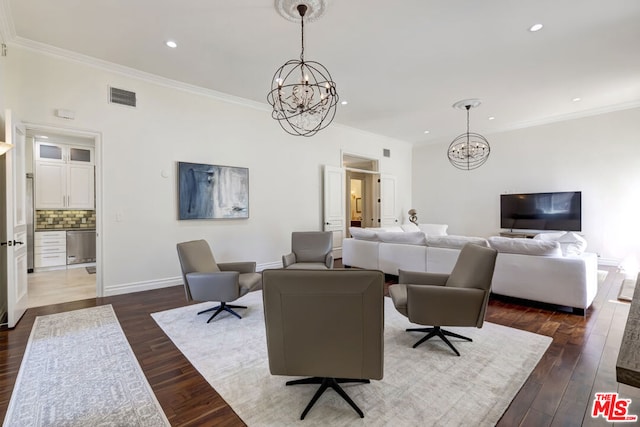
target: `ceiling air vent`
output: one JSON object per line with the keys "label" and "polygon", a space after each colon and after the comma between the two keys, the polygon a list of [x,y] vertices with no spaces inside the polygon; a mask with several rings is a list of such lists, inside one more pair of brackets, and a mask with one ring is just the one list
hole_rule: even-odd
{"label": "ceiling air vent", "polygon": [[110,95],[109,99],[111,103],[129,106],[136,107],[136,93],[122,89],[115,88],[110,86]]}

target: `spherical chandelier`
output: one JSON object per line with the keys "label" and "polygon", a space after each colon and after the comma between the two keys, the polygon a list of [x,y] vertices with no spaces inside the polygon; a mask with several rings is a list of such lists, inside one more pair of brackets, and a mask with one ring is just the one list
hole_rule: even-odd
{"label": "spherical chandelier", "polygon": [[[276,71],[273,77],[270,91],[267,96],[267,100],[272,107],[272,117],[279,122],[281,126],[287,133],[298,136],[312,136],[329,125],[335,116],[339,98],[336,89],[336,85],[326,67],[315,61],[304,61],[304,19],[308,9],[308,5],[315,2],[307,2],[294,5],[300,17],[301,27],[301,51],[300,58],[289,60]],[[318,8],[312,11],[318,13]]]}
{"label": "spherical chandelier", "polygon": [[452,107],[467,110],[467,131],[454,139],[449,146],[448,151],[448,156],[449,160],[457,169],[468,170],[476,169],[487,161],[490,153],[490,148],[489,143],[485,137],[477,133],[473,133],[469,131],[469,110],[480,105],[481,101],[477,99],[469,99],[456,102]]}

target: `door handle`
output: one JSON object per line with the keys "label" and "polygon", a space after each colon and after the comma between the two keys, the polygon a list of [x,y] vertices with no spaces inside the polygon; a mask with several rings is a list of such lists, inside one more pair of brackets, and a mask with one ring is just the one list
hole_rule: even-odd
{"label": "door handle", "polygon": [[24,244],[24,242],[13,240],[13,245],[16,246],[14,245],[19,245],[20,243],[20,245]]}
{"label": "door handle", "polygon": [[326,222],[325,225],[330,225],[330,223],[328,222]]}
{"label": "door handle", "polygon": [[20,244],[20,245],[24,244],[24,242],[13,240],[14,241],[9,240],[11,241],[4,242],[0,242],[0,246],[15,246]]}

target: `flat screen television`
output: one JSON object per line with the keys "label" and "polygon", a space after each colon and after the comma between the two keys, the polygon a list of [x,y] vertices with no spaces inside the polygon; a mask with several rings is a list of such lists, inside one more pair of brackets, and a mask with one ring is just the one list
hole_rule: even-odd
{"label": "flat screen television", "polygon": [[501,223],[501,229],[538,230],[581,231],[581,191],[574,192],[560,192],[517,194],[503,194],[500,201]]}

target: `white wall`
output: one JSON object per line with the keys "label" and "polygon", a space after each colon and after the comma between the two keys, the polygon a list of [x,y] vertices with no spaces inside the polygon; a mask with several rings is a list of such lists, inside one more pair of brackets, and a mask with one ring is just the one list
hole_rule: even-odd
{"label": "white wall", "polygon": [[486,164],[473,171],[462,171],[455,168],[448,161],[446,153],[449,142],[415,148],[413,155],[413,200],[420,222],[449,223],[449,233],[483,236],[496,235],[499,231],[499,195],[505,193],[566,191],[582,190],[582,213],[583,233],[588,241],[588,251],[599,253],[602,257],[624,261],[628,269],[640,264],[640,232],[637,224],[640,210],[640,108],[611,113],[486,136],[491,146],[491,155]]}
{"label": "white wall", "polygon": [[[253,260],[260,264],[280,263],[281,255],[290,251],[290,233],[294,230],[320,230],[322,225],[322,164],[340,166],[342,150],[380,159],[381,172],[398,176],[399,201],[398,215],[410,209],[411,185],[411,146],[406,143],[340,126],[335,123],[312,138],[293,137],[285,133],[272,118],[269,111],[222,101],[213,97],[176,89],[12,45],[6,69],[7,88],[6,103],[26,122],[89,130],[101,133],[103,168],[103,280],[106,293],[124,292],[171,283],[180,275],[175,244],[184,240],[207,238],[218,261]],[[177,221],[176,161],[217,164],[250,168],[250,220]],[[138,107],[134,109],[107,103],[108,85],[137,92]],[[72,121],[56,118],[53,113],[58,108],[74,110],[77,118]],[[391,148],[392,158],[382,158],[382,148]],[[161,176],[162,170],[169,173],[168,179]]]}

